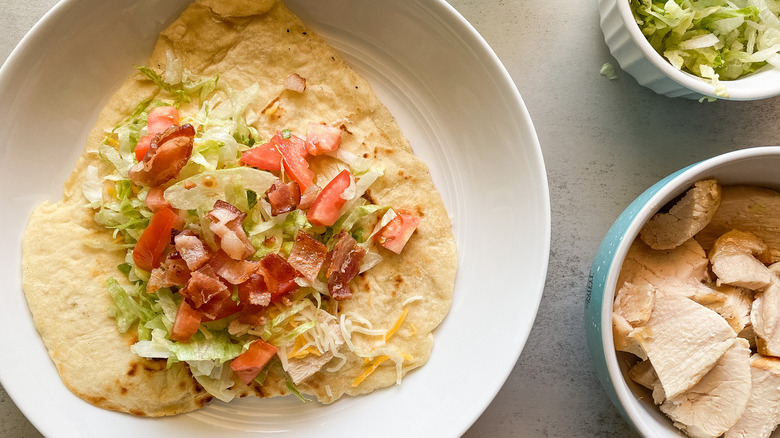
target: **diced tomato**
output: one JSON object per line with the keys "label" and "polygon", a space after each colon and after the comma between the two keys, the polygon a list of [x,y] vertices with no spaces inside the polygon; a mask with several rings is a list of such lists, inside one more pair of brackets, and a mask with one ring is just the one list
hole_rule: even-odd
{"label": "diced tomato", "polygon": [[169,207],[163,207],[155,213],[150,222],[149,226],[144,230],[137,243],[133,251],[133,259],[137,267],[148,271],[160,266],[162,255],[171,238],[171,232],[179,221],[178,215],[174,210]]}
{"label": "diced tomato", "polygon": [[341,130],[337,127],[318,123],[310,122],[307,129],[306,145],[308,152],[312,155],[318,155],[323,153],[332,152],[338,149],[341,141]]}
{"label": "diced tomato", "polygon": [[162,106],[160,107],[156,107],[150,110],[147,120],[147,127],[149,135],[154,135],[162,132],[171,126],[179,124],[179,114],[177,109],[173,106]]}
{"label": "diced tomato", "polygon": [[309,169],[309,165],[306,159],[308,152],[304,140],[294,135],[285,139],[281,132],[277,132],[269,142],[253,148],[243,153],[240,160],[246,164],[265,170],[280,171],[282,164],[286,173],[290,178],[298,183],[302,193],[313,183],[314,173]]}
{"label": "diced tomato", "polygon": [[269,142],[252,148],[244,152],[241,156],[241,161],[250,166],[265,170],[274,171],[281,171],[281,165],[282,157],[281,153],[274,144]]}
{"label": "diced tomato", "polygon": [[172,106],[154,107],[149,113],[147,120],[147,125],[148,135],[140,138],[134,151],[138,162],[142,161],[150,146],[151,141],[155,134],[161,133],[171,126],[175,125],[179,123],[179,114],[177,109]]}
{"label": "diced tomato", "polygon": [[137,161],[141,162],[148,151],[150,147],[151,142],[153,135],[146,135],[148,136],[141,137],[138,142],[134,150]]}
{"label": "diced tomato", "polygon": [[312,205],[307,214],[307,219],[313,224],[318,225],[331,226],[338,220],[340,211],[346,202],[342,197],[343,192],[350,186],[352,180],[352,176],[349,171],[345,169],[326,185],[319,194]]}
{"label": "diced tomato", "polygon": [[247,350],[239,355],[232,361],[230,366],[237,375],[244,383],[249,384],[260,372],[265,366],[277,353],[277,348],[271,344],[266,342],[261,339],[257,339],[251,344]]}
{"label": "diced tomato", "polygon": [[146,204],[151,210],[155,212],[164,207],[172,207],[163,196],[165,189],[164,187],[159,186],[157,187],[150,188],[146,198]]}
{"label": "diced tomato", "polygon": [[188,342],[190,339],[197,331],[201,322],[202,315],[199,311],[194,309],[183,299],[177,311],[174,323],[171,330],[170,339],[181,342]]}
{"label": "diced tomato", "polygon": [[378,243],[387,249],[396,253],[400,254],[405,245],[420,223],[420,218],[405,210],[396,210],[397,216],[378,232],[375,237]]}
{"label": "diced tomato", "polygon": [[292,134],[289,139],[284,139],[279,132],[270,140],[276,143],[283,157],[283,163],[285,171],[290,178],[298,183],[302,193],[313,183],[314,176],[314,172],[310,170],[306,157],[308,154],[304,140]]}

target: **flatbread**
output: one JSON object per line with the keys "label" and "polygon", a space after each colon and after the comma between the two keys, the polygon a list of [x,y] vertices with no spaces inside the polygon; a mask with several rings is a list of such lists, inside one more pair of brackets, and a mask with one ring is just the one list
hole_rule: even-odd
{"label": "flatbread", "polygon": [[[283,4],[272,2],[203,0],[191,5],[160,37],[147,65],[158,70],[164,69],[169,51],[192,73],[217,76],[237,90],[258,82],[261,92],[248,109],[259,116],[254,124],[261,138],[267,139],[280,129],[304,132],[310,120],[342,126],[342,149],[383,164],[386,172],[367,193],[376,204],[408,209],[423,220],[399,257],[381,248],[384,261],[352,281],[353,298],[340,304],[343,312],[355,311],[370,320],[375,328],[388,329],[399,319],[405,301],[409,314],[386,347],[404,355],[402,374],[426,363],[433,345],[432,333],[449,310],[455,277],[457,258],[449,217],[425,164],[416,158],[391,114],[377,99],[368,83],[348,67],[338,54],[308,29]],[[118,277],[116,266],[124,262],[125,252],[94,249],[83,242],[111,242],[111,234],[95,222],[81,189],[89,165],[95,166],[104,174],[109,173],[96,152],[107,131],[131,113],[140,100],[170,97],[139,73],[130,78],[107,103],[89,136],[85,149],[64,187],[62,201],[43,204],[33,212],[23,242],[23,287],[38,330],[65,384],[78,396],[99,407],[147,416],[171,415],[198,409],[211,399],[182,363],[166,369],[165,362],[138,358],[128,347],[137,340],[133,335],[120,333],[107,310],[113,303],[104,285],[106,277]],[[300,391],[328,404],[345,394],[358,395],[397,383],[396,363],[386,360],[358,386],[351,385],[365,370],[365,360],[347,352],[347,363],[337,372],[327,372],[328,366],[297,386]],[[251,394],[267,397],[289,393],[281,373],[272,371],[261,388],[255,382],[250,389],[239,382],[240,395]],[[337,161],[328,157],[315,157],[310,166],[324,182],[334,175]],[[298,93],[284,89],[285,78],[294,73],[306,79],[306,92]],[[360,349],[376,346],[376,337],[357,335],[352,339]]]}

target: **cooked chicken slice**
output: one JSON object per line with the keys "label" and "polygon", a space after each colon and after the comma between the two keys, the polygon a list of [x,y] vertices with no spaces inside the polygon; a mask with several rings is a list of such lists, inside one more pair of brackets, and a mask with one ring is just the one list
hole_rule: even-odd
{"label": "cooked chicken slice", "polygon": [[[345,343],[338,322],[334,316],[324,311],[317,311],[318,325],[311,330],[321,330],[325,336],[321,337],[329,340],[328,345],[323,346],[324,352],[319,351],[297,357],[293,354],[301,352],[291,352],[294,356],[288,357],[286,371],[296,385],[317,372],[334,357],[334,351],[336,351]],[[311,346],[312,350],[316,350],[318,348]]]}
{"label": "cooked chicken slice", "polygon": [[613,311],[624,317],[628,323],[635,327],[643,325],[649,320],[655,301],[655,289],[652,285],[646,284],[635,285],[631,283],[627,283],[617,292],[613,307]]}
{"label": "cooked chicken slice", "polygon": [[780,263],[776,263],[770,267],[771,277],[771,284],[762,292],[757,292],[753,303],[750,318],[756,338],[756,345],[758,352],[764,355],[780,357],[780,278],[776,273],[780,267]]}
{"label": "cooked chicken slice", "polygon": [[708,262],[705,252],[695,240],[691,239],[675,249],[661,251],[653,250],[638,238],[632,244],[627,253],[619,274],[617,286],[618,290],[627,282],[635,284],[652,284],[657,287],[661,284],[697,284],[708,279]]}
{"label": "cooked chicken slice", "polygon": [[661,404],[666,398],[661,384],[656,373],[649,360],[644,360],[631,367],[628,373],[630,378],[637,383],[652,391],[653,400],[655,404]]}
{"label": "cooked chicken slice", "polygon": [[726,285],[717,286],[713,285],[715,290],[724,300],[711,303],[702,303],[707,307],[715,311],[725,319],[736,333],[740,333],[750,322],[750,313],[753,300],[753,294],[750,290],[738,287]]}
{"label": "cooked chicken slice", "polygon": [[717,277],[717,284],[727,284],[742,287],[753,290],[761,290],[770,284],[770,273],[763,261],[769,262],[769,251],[765,243],[754,234],[737,230],[731,230],[717,239],[709,253],[709,258],[712,264],[712,271]]}
{"label": "cooked chicken slice", "polygon": [[735,424],[742,415],[750,398],[751,388],[750,351],[747,340],[737,339],[721,357],[710,371],[694,386],[687,391],[675,397],[668,398],[660,407],[674,422],[675,426],[684,431],[687,435],[697,438],[714,438],[720,436]]}
{"label": "cooked chicken slice", "polygon": [[694,239],[690,239],[677,248],[670,250],[653,250],[637,238],[631,245],[621,268],[617,284],[618,292],[627,282],[635,285],[650,284],[656,288],[656,296],[678,295],[688,297],[702,304],[717,301],[722,301],[723,297],[718,297],[711,288],[707,287],[703,282],[709,281],[709,262],[702,248]]}
{"label": "cooked chicken slice", "polygon": [[771,255],[772,262],[780,261],[780,193],[770,189],[754,186],[724,186],[722,190],[720,207],[710,222],[696,237],[706,251],[711,249],[716,239],[723,234],[733,229],[737,229],[755,234],[768,245]]}
{"label": "cooked chicken slice", "polygon": [[629,323],[620,315],[616,313],[613,313],[612,318],[613,341],[616,350],[631,353],[642,359],[647,359],[647,355],[637,341],[628,335],[634,331],[634,327]]}
{"label": "cooked chicken slice", "polygon": [[635,285],[631,283],[626,283],[617,293],[613,306],[613,333],[615,348],[619,351],[624,351],[632,353],[642,358],[646,357],[636,341],[627,337],[634,328],[644,325],[649,320],[655,301],[655,288],[648,284]]}
{"label": "cooked chicken slice", "polygon": [[652,363],[661,382],[665,393],[670,398],[674,398],[691,388],[706,374],[710,371],[717,361],[734,342],[736,334],[722,317],[715,312],[687,298],[679,296],[656,297],[655,305],[650,319],[645,326],[636,329],[628,336],[638,341]]}
{"label": "cooked chicken slice", "polygon": [[751,358],[750,367],[752,384],[750,396],[746,408],[736,424],[726,432],[724,438],[768,438],[780,422],[780,372],[780,359],[755,355]]}
{"label": "cooked chicken slice", "polygon": [[666,213],[657,213],[646,223],[640,233],[640,238],[650,247],[657,250],[663,250],[675,248],[690,239],[705,227],[716,213],[721,200],[721,187],[715,179],[697,181],[676,204]]}

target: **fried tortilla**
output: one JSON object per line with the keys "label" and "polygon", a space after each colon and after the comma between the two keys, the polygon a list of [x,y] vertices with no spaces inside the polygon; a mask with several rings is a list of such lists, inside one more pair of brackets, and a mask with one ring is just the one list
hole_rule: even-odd
{"label": "fried tortilla", "polygon": [[[357,395],[396,384],[399,376],[426,363],[433,345],[432,331],[441,323],[451,304],[457,260],[450,220],[425,164],[416,157],[391,114],[378,100],[368,83],[354,72],[340,56],[279,2],[245,0],[238,2],[203,0],[192,4],[161,34],[147,66],[163,71],[171,55],[193,74],[215,76],[239,90],[257,82],[260,91],[246,110],[257,116],[252,125],[265,140],[284,129],[305,133],[307,122],[318,121],[340,127],[343,133],[341,149],[384,165],[384,176],[375,182],[365,194],[374,204],[406,209],[421,218],[421,223],[399,256],[382,249],[383,261],[350,282],[354,297],[340,303],[340,313],[355,312],[370,321],[374,328],[388,329],[398,324],[390,340],[354,333],[351,340],[357,350],[368,351],[379,346],[397,353],[399,361],[377,359],[367,364],[365,359],[345,350],[346,362],[336,371],[328,371],[339,359],[334,359],[313,375],[296,385],[299,391],[327,404],[344,395]],[[171,97],[141,73],[136,73],[120,88],[103,109],[65,186],[62,201],[40,205],[32,214],[23,242],[23,286],[36,326],[65,384],[75,394],[98,407],[146,416],[166,416],[196,410],[212,398],[194,378],[183,361],[168,368],[165,361],[140,358],[129,349],[138,339],[132,330],[122,334],[108,309],[114,304],[105,284],[108,277],[119,277],[116,267],[125,261],[126,251],[105,249],[105,245],[115,242],[110,231],[96,223],[81,188],[90,166],[97,167],[101,175],[109,173],[97,151],[107,132],[128,116],[140,101]],[[249,387],[236,379],[237,395],[277,396],[291,392],[285,376],[277,367],[268,374],[262,386],[253,381]],[[337,170],[337,159],[319,155],[310,162],[315,173],[329,179]],[[298,92],[284,88],[287,78],[294,74],[305,79],[306,91]],[[196,110],[185,105],[181,113]]]}

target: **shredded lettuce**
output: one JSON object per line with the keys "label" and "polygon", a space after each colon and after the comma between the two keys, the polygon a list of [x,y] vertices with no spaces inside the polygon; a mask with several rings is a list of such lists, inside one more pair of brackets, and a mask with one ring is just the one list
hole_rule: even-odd
{"label": "shredded lettuce", "polygon": [[[248,167],[237,167],[229,169],[223,169],[203,172],[178,182],[164,191],[164,198],[175,208],[186,210],[194,210],[206,204],[210,210],[216,200],[234,201],[240,203],[236,198],[235,193],[243,197],[243,202],[248,208],[248,202],[246,190],[251,190],[257,193],[265,193],[278,178],[272,174],[268,172]],[[235,205],[240,209],[240,205]]]}
{"label": "shredded lettuce", "polygon": [[676,68],[710,80],[717,96],[728,97],[728,92],[720,80],[732,80],[754,73],[768,63],[780,68],[780,20],[778,16],[780,9],[776,0],[630,0],[635,20],[652,46]]}

